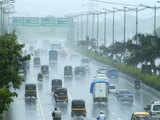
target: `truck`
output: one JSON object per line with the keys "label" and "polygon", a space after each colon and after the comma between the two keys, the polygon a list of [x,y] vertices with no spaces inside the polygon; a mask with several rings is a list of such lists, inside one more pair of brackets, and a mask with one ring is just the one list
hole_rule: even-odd
{"label": "truck", "polygon": [[109,91],[109,85],[108,81],[104,80],[94,80],[91,84],[90,89],[90,93],[93,94],[93,99],[94,103],[99,102],[107,102],[108,101]]}

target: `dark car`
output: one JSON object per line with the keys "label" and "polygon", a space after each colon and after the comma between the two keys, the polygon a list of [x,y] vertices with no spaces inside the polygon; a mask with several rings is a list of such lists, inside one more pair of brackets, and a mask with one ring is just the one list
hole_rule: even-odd
{"label": "dark car", "polygon": [[41,69],[42,74],[48,74],[49,72],[49,66],[47,65],[43,65],[42,64]]}
{"label": "dark car", "polygon": [[64,69],[64,78],[72,78],[73,76],[72,70],[72,66],[65,66]]}
{"label": "dark car", "polygon": [[55,50],[50,50],[49,53],[49,61],[52,65],[53,62],[53,64],[57,62],[58,58],[58,52]]}
{"label": "dark car", "polygon": [[74,116],[84,116],[85,117],[86,116],[86,112],[85,101],[83,100],[72,100],[71,111],[72,109],[71,114],[72,118]]}
{"label": "dark car", "polygon": [[51,89],[52,87],[52,92],[53,92],[58,88],[62,88],[62,80],[60,79],[53,79],[52,81],[52,85]]}
{"label": "dark car", "polygon": [[36,84],[26,84],[25,87],[25,95],[26,99],[28,97],[33,97],[37,98],[37,93]]}
{"label": "dark car", "polygon": [[81,66],[77,66],[79,67],[75,67],[74,73],[76,74],[74,75],[85,75],[86,71],[85,72],[85,67]]}
{"label": "dark car", "polygon": [[67,88],[58,88],[56,89],[55,90],[54,95],[56,103],[57,102],[64,102],[68,103],[68,97]]}

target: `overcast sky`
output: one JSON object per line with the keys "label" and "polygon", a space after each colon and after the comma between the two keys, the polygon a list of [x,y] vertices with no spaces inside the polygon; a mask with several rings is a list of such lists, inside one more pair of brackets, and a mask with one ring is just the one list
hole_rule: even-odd
{"label": "overcast sky", "polygon": [[[88,0],[16,0],[15,6],[16,10],[16,15],[21,16],[45,16],[49,15],[56,16],[63,16],[68,14],[73,13],[80,11],[87,10],[88,6]],[[102,0],[105,1],[122,2],[122,3],[139,4],[153,5],[155,4],[157,0]],[[106,4],[105,6],[107,7],[111,7],[110,5]],[[99,3],[98,5],[100,5]],[[115,7],[117,7],[116,5]],[[120,7],[119,5],[118,7]]]}

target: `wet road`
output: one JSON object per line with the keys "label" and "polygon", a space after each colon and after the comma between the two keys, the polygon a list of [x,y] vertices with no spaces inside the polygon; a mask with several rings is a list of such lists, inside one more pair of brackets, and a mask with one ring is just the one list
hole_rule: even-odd
{"label": "wet road", "polygon": [[[49,78],[45,78],[42,82],[37,81],[37,75],[41,69],[33,66],[33,59],[30,63],[30,68],[27,73],[26,82],[22,85],[20,90],[17,90],[19,97],[15,98],[15,102],[11,105],[9,111],[6,115],[6,120],[51,120],[51,113],[56,105],[53,98],[51,91],[51,80],[55,78],[61,78],[63,81],[63,86],[68,88],[69,94],[69,101],[68,105],[57,105],[62,111],[63,115],[63,120],[71,120],[71,99],[82,99],[86,101],[87,115],[86,120],[95,120],[97,115],[100,110],[104,111],[108,119],[106,120],[129,120],[133,112],[143,111],[144,106],[149,103],[153,99],[160,98],[160,94],[159,96],[157,91],[156,93],[149,88],[144,87],[144,88],[138,91],[135,90],[132,83],[131,80],[133,79],[122,73],[121,72],[118,80],[110,80],[110,82],[114,84],[119,89],[128,89],[134,92],[135,97],[133,104],[123,104],[117,101],[116,97],[114,95],[110,94],[108,102],[106,105],[100,104],[102,105],[94,105],[92,100],[92,96],[89,92],[90,84],[93,80],[93,76],[95,76],[96,70],[97,67],[103,65],[91,59],[90,66],[90,73],[86,77],[82,77],[78,79],[74,78],[71,80],[63,80],[63,70],[65,65],[71,65],[74,67],[80,65],[80,61],[83,56],[79,55],[71,59],[70,55],[75,53],[69,49],[66,50],[69,56],[65,59],[60,57],[58,58],[58,62],[56,66],[50,66],[49,71]],[[36,83],[38,88],[38,98],[36,101],[32,100],[24,100],[24,89],[25,83]],[[41,65],[49,65],[48,55],[48,51],[50,44],[45,42],[44,41],[44,35],[42,39],[39,37],[36,43],[31,43],[32,45],[35,44],[40,47],[44,51],[40,53],[41,60]],[[46,36],[46,40],[51,38],[51,36]],[[30,38],[29,41],[34,40]],[[54,40],[54,36],[52,39]]]}

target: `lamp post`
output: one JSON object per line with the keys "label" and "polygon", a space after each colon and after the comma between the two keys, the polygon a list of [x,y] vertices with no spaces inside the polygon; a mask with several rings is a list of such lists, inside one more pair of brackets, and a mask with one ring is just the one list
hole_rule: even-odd
{"label": "lamp post", "polygon": [[[154,6],[150,6],[141,4],[139,5],[145,8],[153,9],[154,11],[154,36],[157,36],[156,25],[157,13],[157,9],[159,9],[160,7],[157,7],[156,4]],[[159,3],[158,0],[157,2]]]}

